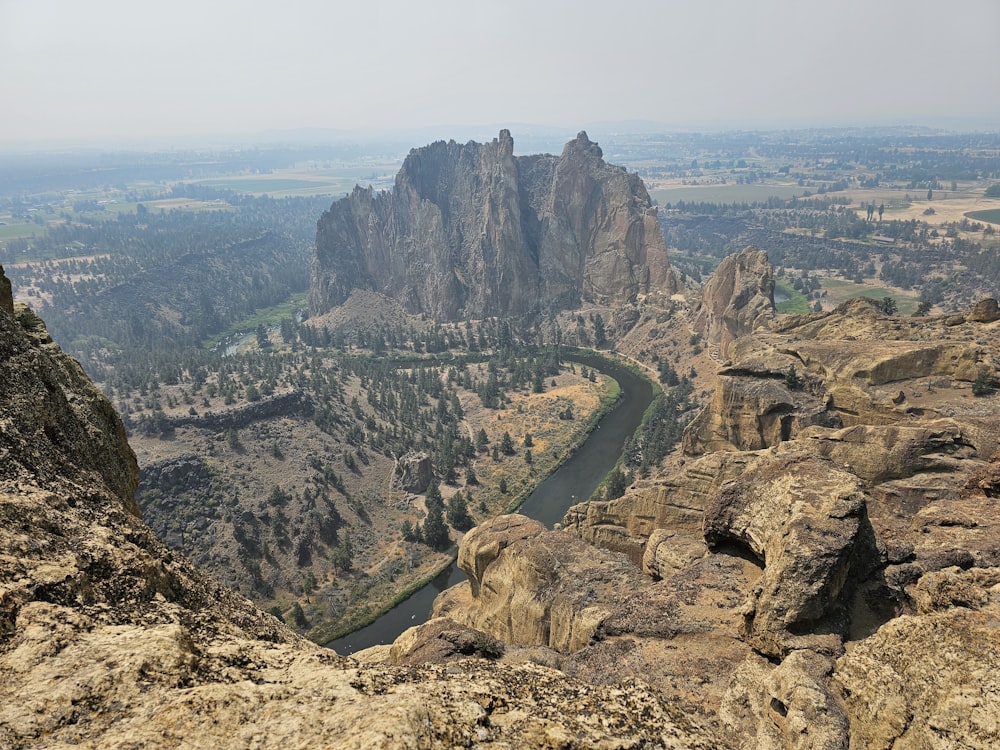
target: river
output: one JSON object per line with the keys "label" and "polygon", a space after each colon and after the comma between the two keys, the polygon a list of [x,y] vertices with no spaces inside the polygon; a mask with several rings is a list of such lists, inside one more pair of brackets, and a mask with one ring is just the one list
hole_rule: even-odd
{"label": "river", "polygon": [[[584,443],[570,458],[540,484],[516,512],[540,521],[550,527],[561,521],[569,507],[590,497],[618,460],[625,439],[634,433],[654,395],[651,384],[628,369],[601,359],[578,354],[563,357],[592,368],[617,380],[622,390],[622,396],[617,405],[605,415]],[[453,563],[430,583],[367,626],[326,644],[342,655],[348,655],[371,646],[391,643],[407,628],[425,622],[429,617],[434,599],[442,591],[464,580],[466,575]]]}

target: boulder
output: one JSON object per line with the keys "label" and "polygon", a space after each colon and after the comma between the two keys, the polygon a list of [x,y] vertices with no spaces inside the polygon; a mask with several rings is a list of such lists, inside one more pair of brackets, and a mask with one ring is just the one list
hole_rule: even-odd
{"label": "boulder", "polygon": [[517,514],[504,514],[483,523],[466,534],[460,544],[457,564],[469,578],[474,596],[478,596],[486,569],[510,545],[545,533],[546,527],[542,523]]}
{"label": "boulder", "polygon": [[400,487],[403,491],[418,494],[423,493],[427,489],[432,477],[432,466],[430,456],[425,452],[406,454],[396,462],[395,475]]}
{"label": "boulder", "polygon": [[[846,750],[850,745],[850,727],[848,718],[839,701],[839,695],[828,687],[827,678],[835,666],[831,659],[811,651],[792,651],[777,667],[757,654],[748,655],[735,671],[720,710],[720,719],[729,732],[733,746],[763,748],[787,748],[791,750]],[[756,738],[752,745],[746,741],[747,737]]]}
{"label": "boulder", "polygon": [[690,538],[667,529],[655,529],[646,542],[643,558],[643,570],[657,578],[666,578],[707,553],[708,549],[702,540]]}
{"label": "boulder", "polygon": [[764,565],[764,571],[747,598],[744,614],[744,634],[757,650],[770,656],[781,656],[797,648],[810,648],[837,653],[840,638],[847,634],[847,608],[855,584],[871,575],[883,562],[866,513],[866,498],[856,476],[833,467],[829,462],[800,452],[780,457],[723,486],[705,509],[704,530],[710,548],[733,541],[751,551]]}
{"label": "boulder", "polygon": [[967,322],[984,323],[991,323],[1000,320],[1000,306],[995,298],[984,298],[975,304],[966,316]]}
{"label": "boulder", "polygon": [[545,646],[564,653],[570,653],[586,646],[614,604],[643,582],[643,575],[625,557],[606,550],[596,549],[564,531],[548,531],[538,522],[515,515],[497,517],[472,530],[462,541],[459,551],[459,565],[469,576],[469,581],[456,587],[463,593],[446,592],[435,601],[434,616],[445,616],[486,632],[510,645]]}
{"label": "boulder", "polygon": [[[850,723],[851,746],[875,750],[902,748],[990,748],[1000,746],[1000,628],[1000,605],[995,591],[985,592],[982,607],[952,606],[920,615],[903,615],[883,625],[874,635],[854,645],[847,654],[839,658],[830,683],[845,707]],[[962,599],[976,598],[964,593]]]}
{"label": "boulder", "polygon": [[503,655],[504,644],[486,633],[456,622],[448,618],[434,618],[425,623],[408,629],[393,642],[389,652],[388,663],[395,665],[412,665],[426,662],[443,663],[469,657],[496,659]]}

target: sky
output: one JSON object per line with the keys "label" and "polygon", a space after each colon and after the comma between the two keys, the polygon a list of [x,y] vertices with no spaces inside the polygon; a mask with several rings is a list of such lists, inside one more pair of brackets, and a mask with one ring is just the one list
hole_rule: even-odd
{"label": "sky", "polygon": [[575,130],[592,123],[647,121],[678,129],[757,128],[868,124],[920,124],[961,117],[1000,126],[1000,0],[431,0],[240,0],[168,0],[0,0],[0,145],[159,140],[304,129],[378,133],[433,128],[449,129],[460,125],[524,123]]}

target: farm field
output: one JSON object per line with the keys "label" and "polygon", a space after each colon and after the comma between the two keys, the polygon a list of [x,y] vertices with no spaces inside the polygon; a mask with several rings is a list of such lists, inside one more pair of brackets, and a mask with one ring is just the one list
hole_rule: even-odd
{"label": "farm field", "polygon": [[[820,299],[824,310],[829,310],[846,301],[859,297],[865,297],[880,301],[888,296],[896,302],[898,313],[902,315],[913,315],[919,304],[919,296],[902,290],[867,284],[859,284],[841,279],[820,277],[822,288],[827,294]],[[775,284],[776,310],[782,314],[803,314],[811,312],[814,302],[795,289],[784,279],[777,279]]]}
{"label": "farm field", "polygon": [[828,309],[850,299],[862,297],[878,300],[889,297],[895,300],[900,315],[912,315],[919,304],[919,295],[895,289],[864,284],[858,284],[840,279],[822,278],[822,287],[829,294],[823,299],[824,309]]}
{"label": "farm field", "polygon": [[647,183],[651,197],[661,205],[674,204],[680,201],[689,202],[733,203],[764,201],[771,197],[789,198],[802,196],[808,189],[792,184],[759,184],[693,185],[671,184],[655,180],[651,180]]}
{"label": "farm field", "polygon": [[996,208],[983,210],[971,211],[964,215],[975,221],[986,222],[996,224],[1000,224],[1000,207]]}
{"label": "farm field", "polygon": [[268,195],[274,197],[285,197],[326,195],[337,196],[348,193],[357,185],[371,186],[378,190],[391,188],[398,165],[331,168],[316,171],[299,169],[282,170],[269,174],[240,175],[229,177],[221,177],[198,180],[197,184],[215,188],[257,195]]}

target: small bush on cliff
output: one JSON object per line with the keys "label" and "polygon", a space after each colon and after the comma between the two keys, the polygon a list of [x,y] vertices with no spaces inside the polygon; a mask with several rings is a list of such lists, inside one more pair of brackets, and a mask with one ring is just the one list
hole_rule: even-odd
{"label": "small bush on cliff", "polygon": [[996,390],[998,383],[996,379],[988,368],[984,366],[979,368],[977,375],[972,385],[972,391],[975,396],[986,396],[991,394]]}
{"label": "small bush on cliff", "polygon": [[794,364],[792,364],[787,371],[784,378],[786,386],[791,390],[799,390],[802,386],[802,381],[795,368]]}

